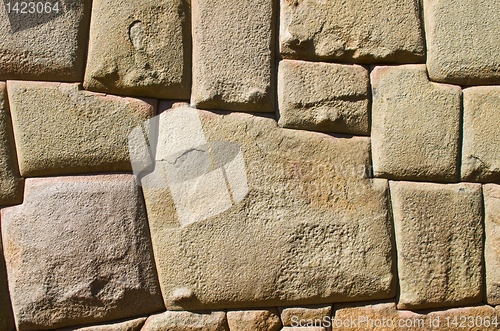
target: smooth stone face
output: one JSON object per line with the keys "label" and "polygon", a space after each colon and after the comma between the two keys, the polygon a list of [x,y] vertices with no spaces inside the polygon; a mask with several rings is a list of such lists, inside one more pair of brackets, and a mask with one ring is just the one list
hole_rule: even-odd
{"label": "smooth stone face", "polygon": [[482,298],[483,285],[482,272],[483,238],[481,185],[468,183],[450,184],[417,183],[413,182],[391,182],[390,183],[398,257],[398,266],[400,293],[398,309],[424,309],[440,307],[449,307],[473,304],[480,302]]}
{"label": "smooth stone face", "polygon": [[286,128],[353,134],[369,135],[369,75],[366,69],[358,65],[347,65],[309,62],[292,60],[283,60],[279,62],[278,79],[278,93],[279,125]]}
{"label": "smooth stone face", "polygon": [[[162,292],[168,308],[188,310],[261,307],[321,303],[378,297],[389,298],[394,295],[391,230],[387,207],[387,180],[365,178],[370,161],[369,137],[336,137],[318,133],[281,129],[273,119],[238,113],[222,115],[179,105],[161,113],[155,171],[142,177],[142,182]],[[201,146],[207,145],[215,165],[201,172],[207,152]],[[169,172],[172,165],[178,166],[179,173]]]}
{"label": "smooth stone face", "polygon": [[463,147],[462,156],[461,177],[463,181],[496,182],[500,180],[500,129],[497,124],[500,120],[500,86],[486,86],[484,87],[478,87],[468,88],[464,90],[464,94]]}
{"label": "smooth stone face", "polygon": [[274,112],[275,107],[274,90],[274,25],[273,21],[275,4],[275,0],[228,1],[222,0],[192,0],[193,66],[193,77],[191,101],[197,108],[260,112]]}
{"label": "smooth stone face", "polygon": [[[90,14],[91,1],[80,0],[66,1],[43,1],[44,6],[44,14],[21,14],[22,5],[19,1],[17,13],[14,8],[15,2],[10,0],[11,11],[9,15],[7,5],[0,6],[0,65],[0,80],[13,79],[45,80],[58,81],[81,81],[83,77],[84,66],[86,56],[88,29]],[[48,14],[45,10],[46,2],[52,4],[51,8],[47,7]],[[56,2],[59,11],[53,10]]]}
{"label": "smooth stone face", "polygon": [[496,0],[484,0],[480,2],[472,0],[464,0],[459,2],[451,0],[423,0],[427,49],[427,66],[431,80],[441,82],[464,85],[500,84],[500,37],[498,32],[500,28],[500,7]]}
{"label": "smooth stone face", "polygon": [[171,99],[171,98],[189,100],[190,90],[191,60],[189,19],[185,16],[190,15],[187,1],[182,0],[142,1],[120,0],[94,0],[92,7],[92,19],[90,28],[89,51],[85,76],[84,87],[89,90],[123,95],[143,96]]}
{"label": "smooth stone face", "polygon": [[92,93],[80,90],[78,84],[53,83],[18,81],[9,81],[7,85],[15,135],[21,175],[29,177],[37,176],[114,171],[130,171],[131,167],[128,146],[128,135],[133,128],[156,113],[156,100],[149,99],[145,100]]}
{"label": "smooth stone face", "polygon": [[483,186],[485,210],[485,259],[486,281],[486,302],[491,305],[500,305],[500,185],[496,184],[487,184]]}
{"label": "smooth stone face", "polygon": [[446,182],[458,180],[458,154],[460,138],[461,106],[461,88],[456,86],[432,83],[428,80],[425,65],[405,65],[401,66],[386,66],[376,67],[371,74],[373,102],[372,109],[372,132],[371,130],[374,176],[392,179],[426,181],[442,181]]}
{"label": "smooth stone face", "polygon": [[140,193],[132,175],[110,175],[32,178],[26,179],[25,198],[22,205],[2,209],[2,236],[7,267],[9,287],[17,327],[20,331],[29,330],[52,329],[76,325],[91,324],[149,314],[164,308],[157,281],[145,211]]}
{"label": "smooth stone face", "polygon": [[280,330],[282,325],[279,316],[278,310],[275,307],[270,309],[238,311],[227,311],[227,317],[228,323],[230,331],[276,331]]}
{"label": "smooth stone face", "polygon": [[148,318],[146,317],[145,317],[119,322],[83,327],[76,327],[59,329],[56,331],[140,331],[146,320]]}
{"label": "smooth stone face", "polygon": [[203,312],[199,313],[189,312],[180,312],[168,311],[164,313],[150,316],[147,320],[141,331],[155,331],[159,330],[174,331],[229,331],[225,312]]}
{"label": "smooth stone face", "polygon": [[287,58],[310,60],[334,60],[338,62],[371,63],[416,63],[425,61],[425,50],[419,10],[418,0],[384,0],[370,1],[366,0],[350,1],[333,0],[329,1],[305,0],[281,0],[280,34],[279,39],[281,56]]}
{"label": "smooth stone face", "polygon": [[0,170],[0,205],[5,205],[21,203],[23,194],[23,181],[19,174],[16,151],[12,129],[11,118],[7,99],[6,86],[5,82],[0,82]]}
{"label": "smooth stone face", "polygon": [[11,331],[15,329],[14,319],[13,317],[8,287],[7,280],[7,276],[5,267],[1,238],[0,240],[0,308],[0,331]]}
{"label": "smooth stone face", "polygon": [[313,306],[298,307],[282,308],[280,309],[281,313],[281,320],[284,326],[291,326],[298,321],[302,320],[306,321],[311,320],[313,321],[318,320],[324,321],[325,318],[329,319],[332,315],[332,305],[315,305]]}

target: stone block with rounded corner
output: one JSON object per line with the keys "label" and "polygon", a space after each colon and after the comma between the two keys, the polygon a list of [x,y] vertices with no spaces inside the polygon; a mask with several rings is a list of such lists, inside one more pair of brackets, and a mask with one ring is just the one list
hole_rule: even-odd
{"label": "stone block with rounded corner", "polygon": [[156,99],[139,99],[101,94],[81,90],[78,84],[45,82],[7,81],[7,87],[11,109],[12,118],[21,175],[27,177],[54,175],[119,171],[130,171],[131,167],[128,146],[128,135],[134,127],[156,114]]}
{"label": "stone block with rounded corner", "polygon": [[0,239],[0,308],[0,331],[10,331],[15,330],[14,318],[13,317],[10,298],[8,286],[7,281],[7,275],[5,267],[3,251],[1,237]]}
{"label": "stone block with rounded corner", "polygon": [[469,0],[456,1],[452,0],[423,0],[427,49],[427,65],[430,79],[434,81],[462,85],[477,85],[500,84],[500,36],[498,32],[500,28],[500,7],[496,0],[485,0],[481,1]]}
{"label": "stone block with rounded corner", "polygon": [[281,315],[281,319],[284,326],[292,326],[301,320],[308,322],[309,321],[314,321],[318,320],[322,321],[326,321],[331,318],[332,314],[332,305],[311,305],[313,306],[291,307],[286,307],[280,308]]}
{"label": "stone block with rounded corner", "polygon": [[165,99],[181,99],[188,100],[190,95],[191,55],[190,45],[189,8],[186,0],[137,1],[125,0],[94,0],[92,7],[92,18],[90,27],[89,48],[84,86],[88,90],[131,96],[153,97]]}
{"label": "stone block with rounded corner", "polygon": [[348,65],[292,60],[283,60],[279,62],[278,77],[278,96],[279,126],[288,128],[362,135],[369,135],[369,103],[370,87],[368,70],[358,65]]}
{"label": "stone block with rounded corner", "polygon": [[186,312],[188,311],[168,311],[163,313],[149,316],[141,331],[152,331],[163,330],[182,331],[186,330],[193,331],[229,331],[226,314],[224,311]]}
{"label": "stone block with rounded corner", "polygon": [[461,88],[457,86],[433,83],[428,80],[425,65],[404,65],[400,66],[379,66],[372,71],[371,76],[373,101],[372,110],[372,127],[371,132],[373,160],[373,169],[375,177],[403,180],[449,182],[458,181],[459,175],[459,157],[461,114]]}
{"label": "stone block with rounded corner", "polygon": [[229,310],[227,313],[228,326],[231,331],[280,331],[282,324],[280,320],[278,309],[274,308],[269,309],[239,310]]}
{"label": "stone block with rounded corner", "polygon": [[485,301],[491,305],[500,305],[500,184],[485,184],[483,188],[485,211],[485,258],[486,292],[486,296]]}
{"label": "stone block with rounded corner", "polygon": [[425,63],[425,50],[422,26],[420,19],[420,8],[418,0],[384,0],[370,1],[366,0],[350,1],[335,0],[331,1],[303,0],[281,0],[279,43],[281,56],[285,58],[356,63]]}
{"label": "stone block with rounded corner", "polygon": [[133,176],[126,174],[111,175],[30,178],[26,180],[25,199],[22,205],[2,209],[2,237],[8,276],[8,282],[17,329],[21,331],[29,330],[54,329],[64,327],[102,322],[150,314],[164,308],[158,284],[149,235],[146,215],[141,194]]}
{"label": "stone block with rounded corner", "polygon": [[479,303],[483,296],[483,211],[481,185],[472,183],[444,184],[390,181],[390,190],[395,228],[400,290],[398,309],[425,309],[469,305]]}

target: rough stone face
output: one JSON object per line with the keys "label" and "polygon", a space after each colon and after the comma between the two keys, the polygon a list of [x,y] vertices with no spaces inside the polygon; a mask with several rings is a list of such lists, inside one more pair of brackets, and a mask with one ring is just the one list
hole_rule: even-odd
{"label": "rough stone face", "polygon": [[484,201],[485,207],[485,258],[486,280],[486,302],[491,305],[500,305],[500,185],[494,184],[488,184],[483,186]]}
{"label": "rough stone face", "polygon": [[18,330],[52,329],[69,326],[91,324],[152,313],[164,308],[156,277],[145,211],[140,193],[132,175],[113,175],[30,178],[26,180],[25,199],[22,205],[2,209],[2,236],[7,267],[9,287],[16,322]]}
{"label": "rough stone face", "polygon": [[228,1],[222,0],[192,0],[193,68],[191,103],[199,108],[259,112],[273,112],[275,107],[274,102],[274,35],[273,20],[275,4],[275,0]]}
{"label": "rough stone face", "polygon": [[430,78],[435,81],[465,85],[500,84],[500,50],[498,46],[500,39],[498,32],[500,28],[500,8],[496,0],[486,0],[479,2],[472,0],[466,0],[458,2],[451,0],[423,0],[427,49],[427,66]]}
{"label": "rough stone face", "polygon": [[284,327],[280,330],[283,331],[328,331],[327,328],[323,327]]}
{"label": "rough stone face", "polygon": [[482,298],[482,256],[483,238],[481,185],[468,183],[450,184],[416,183],[412,182],[390,182],[398,258],[398,268],[400,287],[399,309],[422,309],[457,306],[479,303]]}
{"label": "rough stone face", "polygon": [[15,329],[14,320],[12,313],[11,304],[9,296],[7,281],[7,276],[5,268],[2,246],[2,242],[0,237],[0,308],[0,331],[11,331]]}
{"label": "rough stone face", "polygon": [[140,331],[145,322],[147,318],[145,317],[135,319],[119,322],[98,325],[83,327],[76,327],[59,329],[56,331],[136,331]]}
{"label": "rough stone face", "polygon": [[78,84],[50,83],[41,82],[9,81],[7,84],[21,175],[29,177],[38,176],[111,171],[131,171],[128,147],[128,135],[133,128],[156,113],[156,100],[144,100],[93,93],[80,90]]}
{"label": "rough stone face", "polygon": [[[58,4],[59,12],[53,11],[41,14],[16,14],[13,8],[9,15],[7,6],[0,6],[0,72],[0,80],[13,79],[47,80],[58,81],[81,81],[83,77],[84,65],[87,46],[88,24],[90,17],[91,2],[82,0],[64,1],[49,0],[42,3]],[[18,13],[22,10],[20,2]],[[15,2],[11,2],[11,7],[13,7]]]}
{"label": "rough stone face", "polygon": [[283,60],[279,62],[278,79],[278,93],[279,125],[283,127],[319,131],[367,135],[369,134],[369,75],[366,69],[358,65],[347,65],[309,62],[292,60]]}
{"label": "rough stone face", "polygon": [[230,331],[277,331],[281,329],[281,322],[279,316],[278,310],[274,308],[274,309],[251,310],[243,311],[227,311],[227,317],[228,323]]}
{"label": "rough stone face", "polygon": [[325,317],[330,318],[332,314],[332,305],[314,305],[314,306],[281,308],[281,320],[284,326],[292,326],[292,323],[296,322],[296,319],[301,320],[313,320],[311,321],[320,320],[324,320]]}
{"label": "rough stone face", "polygon": [[280,53],[285,58],[289,58],[309,60],[335,60],[337,62],[374,63],[416,63],[425,61],[425,50],[419,10],[418,0],[369,1],[363,0],[353,2],[337,0],[329,1],[305,0],[281,0],[280,39]]}
{"label": "rough stone face", "polygon": [[368,137],[336,137],[319,133],[281,129],[273,119],[238,113],[224,115],[193,109],[181,104],[159,115],[160,137],[156,152],[157,165],[154,172],[142,176],[142,182],[162,292],[168,308],[185,310],[259,307],[337,302],[359,298],[391,298],[394,294],[391,231],[387,208],[387,180],[366,179],[365,175],[370,163],[370,143]]}
{"label": "rough stone face", "polygon": [[207,312],[203,313],[183,312],[178,312],[168,311],[164,313],[150,316],[147,320],[141,331],[155,331],[159,330],[166,331],[229,331],[225,312]]}
{"label": "rough stone face", "polygon": [[20,177],[18,168],[16,152],[12,128],[9,106],[7,101],[6,86],[4,82],[0,82],[0,170],[0,205],[6,205],[20,203],[22,202],[23,188],[23,181]]}
{"label": "rough stone face", "polygon": [[92,19],[90,28],[89,49],[84,87],[89,90],[125,95],[145,96],[169,99],[189,99],[190,91],[190,80],[191,62],[190,46],[189,9],[186,0],[161,1],[101,0],[94,0],[92,8]]}
{"label": "rough stone face", "polygon": [[468,88],[464,90],[464,97],[463,144],[461,174],[462,180],[467,181],[493,182],[500,181],[500,128],[496,125],[500,120],[500,86],[478,87]]}
{"label": "rough stone face", "polygon": [[386,66],[376,67],[371,74],[373,102],[372,109],[372,132],[371,130],[374,176],[395,179],[433,181],[458,181],[458,153],[460,137],[461,105],[461,87],[428,82],[425,65],[405,65],[403,66]]}

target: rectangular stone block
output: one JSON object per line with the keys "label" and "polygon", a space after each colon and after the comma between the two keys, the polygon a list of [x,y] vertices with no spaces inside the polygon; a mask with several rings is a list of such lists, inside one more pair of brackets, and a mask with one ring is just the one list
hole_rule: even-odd
{"label": "rectangular stone block", "polygon": [[282,325],[277,308],[272,308],[270,309],[259,309],[239,311],[228,311],[227,314],[228,326],[231,331],[279,331]]}
{"label": "rectangular stone block", "polygon": [[227,322],[226,313],[222,311],[208,312],[180,312],[168,311],[164,313],[150,316],[147,320],[141,331],[154,331],[158,330],[179,331],[189,330],[190,331],[230,331]]}
{"label": "rectangular stone block", "polygon": [[425,51],[423,35],[420,19],[419,0],[413,0],[372,0],[344,1],[338,0],[328,1],[306,0],[281,0],[280,32],[279,41],[282,58],[288,58],[308,60],[333,60],[337,62],[362,63],[419,63],[425,61]]}
{"label": "rectangular stone block", "polygon": [[365,135],[369,135],[369,75],[366,69],[358,65],[347,65],[309,62],[292,60],[283,60],[279,62],[278,79],[278,95],[279,125],[286,128],[301,129],[317,131]]}
{"label": "rectangular stone block", "polygon": [[92,93],[80,89],[78,84],[14,81],[8,81],[7,86],[11,107],[12,118],[21,175],[27,177],[53,175],[115,171],[130,171],[131,167],[128,146],[128,135],[134,127],[156,114],[156,99],[139,99]]}
{"label": "rectangular stone block", "polygon": [[148,317],[140,317],[142,318],[131,319],[133,320],[119,321],[111,322],[104,324],[90,326],[78,327],[72,327],[55,330],[58,331],[140,331],[145,322]]}
{"label": "rectangular stone block", "polygon": [[[0,7],[0,66],[0,80],[19,79],[73,82],[82,80],[86,56],[88,29],[90,17],[91,1],[81,0],[62,1],[56,0],[40,1],[43,6],[41,14],[39,8],[33,7],[28,1],[24,6],[21,1],[5,1]],[[38,2],[32,2],[36,6]]]}
{"label": "rectangular stone block", "polygon": [[390,186],[398,256],[398,268],[400,288],[399,309],[424,309],[468,305],[480,302],[482,298],[483,284],[482,270],[483,264],[483,230],[481,185],[472,183],[444,184],[405,182],[390,182]]}
{"label": "rectangular stone block", "polygon": [[188,100],[190,95],[191,73],[190,26],[188,1],[182,0],[141,1],[125,0],[94,0],[92,6],[92,19],[90,27],[89,48],[84,86],[88,90],[124,95]]}
{"label": "rectangular stone block", "polygon": [[53,329],[70,326],[95,323],[150,314],[163,309],[163,305],[153,260],[146,215],[141,195],[132,174],[86,176],[30,178],[26,180],[25,199],[22,205],[1,209],[2,237],[7,267],[9,287],[17,329],[21,331],[29,330]]}
{"label": "rectangular stone block", "polygon": [[1,237],[0,240],[0,331],[11,331],[15,330],[14,318],[13,317],[10,298],[9,293],[7,281],[7,276],[5,267],[3,251]]}
{"label": "rectangular stone block", "polygon": [[500,185],[496,184],[487,184],[483,186],[483,190],[485,210],[485,259],[486,281],[486,296],[485,301],[491,305],[500,305]]}
{"label": "rectangular stone block", "polygon": [[434,81],[463,85],[500,84],[500,50],[498,46],[500,39],[498,32],[500,28],[500,8],[497,1],[491,0],[476,1],[472,0],[463,0],[458,2],[453,0],[423,0],[427,49],[427,65],[430,78]]}
{"label": "rectangular stone block", "polygon": [[199,108],[257,112],[274,112],[275,107],[274,90],[274,19],[277,0],[250,0],[246,1],[232,0],[192,0],[193,68],[191,103]]}
{"label": "rectangular stone block", "polygon": [[500,86],[486,86],[482,87],[475,87],[464,89],[464,108],[463,131],[462,156],[461,177],[463,181],[496,182],[500,180],[500,129],[497,124],[500,120]]}
{"label": "rectangular stone block", "polygon": [[426,181],[451,182],[458,181],[459,175],[459,156],[461,113],[461,88],[456,86],[433,83],[428,80],[425,65],[405,65],[401,66],[383,66],[377,67],[372,71],[371,76],[373,102],[372,107],[372,128],[371,132],[374,176],[392,179]]}
{"label": "rectangular stone block", "polygon": [[317,321],[315,320],[325,321],[325,319],[330,319],[332,315],[332,305],[315,305],[311,306],[280,308],[281,314],[281,319],[284,326],[296,326],[297,321],[305,321],[306,323],[309,321]]}

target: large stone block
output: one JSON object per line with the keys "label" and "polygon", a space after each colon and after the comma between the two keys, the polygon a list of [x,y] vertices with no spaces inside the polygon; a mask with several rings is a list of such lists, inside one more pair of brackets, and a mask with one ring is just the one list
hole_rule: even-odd
{"label": "large stone block", "polygon": [[[0,70],[0,80],[13,79],[48,80],[55,81],[82,81],[86,54],[91,1],[83,0],[60,1],[54,0],[42,1],[43,13],[29,13],[37,8],[23,6],[22,2],[6,1],[0,8]],[[23,9],[28,13],[22,13]],[[36,6],[38,2],[33,2]]]}
{"label": "large stone block", "polygon": [[358,65],[347,65],[324,63],[319,63],[291,60],[283,60],[279,62],[278,79],[278,97],[279,123],[281,127],[319,131],[365,135],[369,135],[369,101],[370,87],[368,70]]}
{"label": "large stone block", "polygon": [[400,294],[398,308],[405,309],[422,309],[458,306],[479,303],[482,298],[483,282],[482,275],[483,245],[482,200],[481,185],[468,183],[452,184],[443,184],[404,182],[390,182],[398,258],[398,268],[400,288]]}
{"label": "large stone block", "polygon": [[14,81],[9,81],[7,84],[21,175],[29,177],[38,176],[111,171],[131,171],[128,147],[128,135],[133,128],[156,113],[156,100],[150,99],[144,100],[93,93],[80,90],[78,84]]}
{"label": "large stone block", "polygon": [[372,128],[373,170],[375,176],[393,179],[438,181],[457,181],[459,176],[459,156],[462,93],[460,87],[456,86],[432,83],[428,80],[425,65],[406,65],[402,66],[388,66],[376,67],[371,73],[373,101],[372,110]]}
{"label": "large stone block", "polygon": [[500,86],[489,86],[485,87],[475,87],[464,89],[463,147],[462,154],[461,179],[465,181],[493,182],[500,181],[500,129],[497,124],[500,120]]}
{"label": "large stone block", "polygon": [[486,287],[486,296],[485,301],[491,305],[500,305],[500,185],[496,184],[488,184],[483,186],[484,201],[485,209],[485,253]]}
{"label": "large stone block", "polygon": [[19,331],[28,330],[53,329],[62,327],[95,323],[149,314],[162,309],[163,305],[153,260],[146,215],[141,195],[132,174],[86,176],[30,178],[26,180],[25,199],[22,205],[2,209],[2,236],[7,267],[9,288],[17,327]]}
{"label": "large stone block", "polygon": [[84,87],[90,90],[116,94],[154,97],[168,99],[172,98],[188,100],[190,95],[191,56],[190,47],[189,7],[186,0],[137,1],[129,0],[94,0],[92,7],[92,19],[90,29],[89,48]]}
{"label": "large stone block", "polygon": [[6,91],[6,86],[4,82],[0,82],[0,170],[0,205],[6,205],[20,203],[22,202],[23,188],[23,180],[20,178],[15,145],[13,136],[11,119]]}
{"label": "large stone block", "polygon": [[[387,180],[367,179],[365,175],[370,163],[370,142],[368,137],[336,137],[318,133],[281,129],[273,119],[238,113],[224,115],[193,109],[181,104],[160,114],[155,171],[141,173],[142,182],[162,291],[169,309],[209,309],[264,307],[282,305],[324,303],[362,298],[391,298],[394,294],[391,227],[387,207]],[[150,142],[157,139],[149,137]]]}
{"label": "large stone block", "polygon": [[463,0],[459,2],[452,0],[423,0],[424,7],[425,27],[427,46],[427,65],[430,78],[434,81],[464,85],[500,84],[500,49],[498,45],[500,41],[500,19],[500,7],[496,0],[485,0],[481,1],[469,0]]}
{"label": "large stone block", "polygon": [[259,112],[273,112],[275,107],[274,90],[274,10],[276,0],[250,0],[246,1],[232,0],[192,0],[193,58],[193,77],[191,103],[199,108]]}
{"label": "large stone block", "polygon": [[331,1],[303,0],[281,0],[280,37],[280,53],[285,58],[289,58],[309,60],[333,60],[344,62],[367,63],[417,63],[425,61],[425,51],[418,0],[387,0],[370,1],[366,0],[350,1],[335,0]]}
{"label": "large stone block", "polygon": [[141,331],[155,331],[159,330],[170,331],[229,331],[227,323],[226,313],[222,311],[210,312],[201,312],[197,313],[191,312],[178,312],[168,311],[164,313],[150,316],[147,320]]}
{"label": "large stone block", "polygon": [[271,309],[261,309],[241,311],[228,311],[227,316],[228,324],[230,331],[277,331],[281,329],[282,324],[280,320],[278,311],[275,307]]}
{"label": "large stone block", "polygon": [[11,331],[15,330],[15,326],[11,306],[10,298],[8,289],[7,278],[5,267],[1,237],[0,240],[0,331]]}

